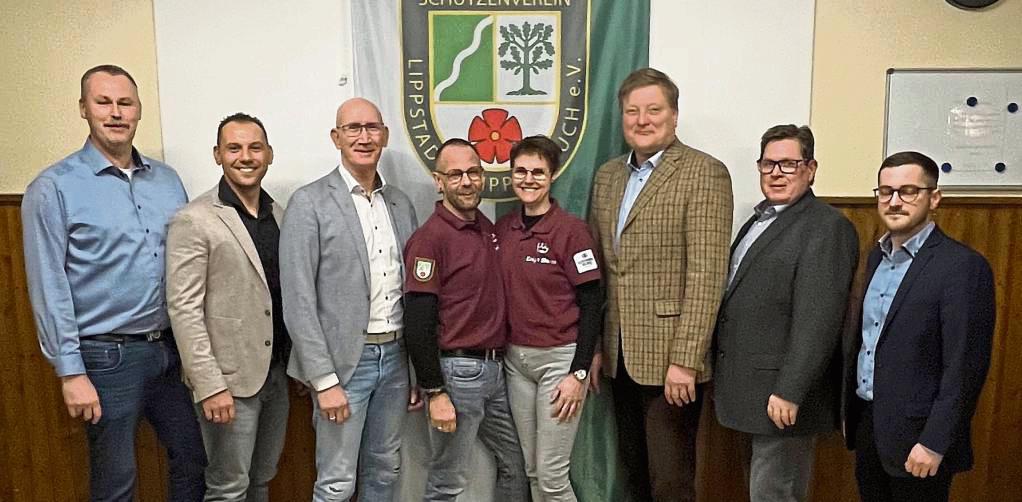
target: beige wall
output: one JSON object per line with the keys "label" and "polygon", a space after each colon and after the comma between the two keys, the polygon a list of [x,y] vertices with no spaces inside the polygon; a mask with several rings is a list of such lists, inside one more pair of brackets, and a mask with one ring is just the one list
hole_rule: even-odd
{"label": "beige wall", "polygon": [[151,0],[3,0],[3,14],[0,18],[0,60],[2,64],[3,84],[0,88],[0,110],[4,111],[0,125],[0,193],[20,193],[41,169],[80,147],[88,134],[88,126],[78,115],[79,78],[84,71],[98,64],[113,63],[126,68],[137,81],[143,106],[142,120],[134,144],[147,156],[162,157],[162,148],[156,70],[155,41]]}
{"label": "beige wall", "polygon": [[[992,8],[979,12],[960,11],[939,0],[816,0],[816,15],[811,124],[817,136],[817,150],[821,165],[815,190],[822,195],[868,195],[882,155],[886,68],[893,67],[1022,67],[1022,31],[1017,28],[1022,15],[1022,0],[1002,0]],[[87,134],[87,126],[77,115],[78,78],[90,66],[110,62],[124,66],[139,80],[144,115],[135,143],[147,156],[162,157],[156,71],[155,42],[151,0],[4,0],[4,16],[0,17],[0,53],[5,85],[0,86],[0,109],[5,111],[0,125],[0,193],[20,193],[40,169],[79,147]]]}
{"label": "beige wall", "polygon": [[1022,31],[1018,28],[1022,15],[1022,0],[1004,0],[983,11],[961,11],[940,0],[816,0],[816,16],[811,123],[817,139],[817,154],[821,165],[816,185],[817,194],[833,196],[856,196],[871,195],[870,191],[875,185],[875,172],[883,158],[883,132],[885,108],[886,72],[887,68],[969,68],[1022,67]]}

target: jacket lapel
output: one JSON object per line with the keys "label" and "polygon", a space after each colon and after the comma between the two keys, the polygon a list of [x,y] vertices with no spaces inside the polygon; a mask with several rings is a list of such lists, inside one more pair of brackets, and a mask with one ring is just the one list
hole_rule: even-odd
{"label": "jacket lapel", "polygon": [[911,289],[914,283],[933,256],[933,248],[941,243],[944,237],[943,233],[939,229],[935,227],[930,235],[913,260],[900,284],[890,307],[884,321],[884,326],[879,336],[878,345],[884,338],[894,317]]}
{"label": "jacket lapel", "polygon": [[[771,242],[779,236],[798,219],[799,215],[809,207],[816,198],[811,190],[803,195],[795,204],[781,212],[765,231],[760,235],[746,253],[732,281],[725,294],[725,300],[729,297],[752,266],[761,252],[769,246]],[[732,254],[740,240],[738,239],[732,249]]]}
{"label": "jacket lapel", "polygon": [[217,198],[216,198],[213,204],[216,210],[216,214],[227,227],[239,244],[248,258],[251,264],[256,270],[264,285],[268,284],[267,283],[262,264],[252,238],[237,212],[235,208],[225,204]]}
{"label": "jacket lapel", "polygon": [[361,262],[366,284],[370,284],[370,277],[368,255],[360,221],[349,189],[338,171],[334,169],[331,173],[328,184],[332,188],[331,196],[338,205],[341,213],[342,220],[346,225],[350,234],[358,238],[355,247]]}
{"label": "jacket lapel", "polygon": [[[610,198],[606,207],[610,208],[610,228],[604,229],[605,233],[613,242],[617,232],[620,210],[620,204],[622,203],[626,186],[630,173],[630,169],[627,165],[623,165],[621,169],[611,169],[608,192],[606,196]],[[612,246],[612,251],[616,256],[617,252],[616,246]],[[627,156],[624,162],[627,163]]]}
{"label": "jacket lapel", "polygon": [[[662,159],[658,166],[652,170],[650,177],[643,187],[630,210],[625,223],[625,230],[635,218],[654,196],[661,186],[673,177],[674,172],[681,168],[682,144],[676,137],[674,141],[665,151]],[[621,196],[623,199],[624,187],[622,184]],[[626,174],[630,174],[629,169],[626,165]]]}

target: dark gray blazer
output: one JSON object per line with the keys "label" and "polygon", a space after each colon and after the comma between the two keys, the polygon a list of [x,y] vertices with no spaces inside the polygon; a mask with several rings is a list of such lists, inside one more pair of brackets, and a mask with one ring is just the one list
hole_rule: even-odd
{"label": "dark gray blazer", "polygon": [[[837,428],[840,371],[839,342],[851,282],[858,260],[858,238],[854,226],[837,210],[818,200],[811,190],[782,212],[747,252],[723,300],[718,316],[715,337],[714,401],[718,421],[726,427],[748,433],[772,435],[801,435],[828,431]],[[772,393],[799,405],[795,426],[780,431],[767,416],[768,398]],[[732,254],[755,220],[755,216],[742,227],[732,247]]]}
{"label": "dark gray blazer", "polygon": [[[293,343],[293,348],[287,374],[304,382],[335,372],[343,385],[349,380],[359,360],[364,343],[369,317],[370,276],[367,249],[351,194],[337,168],[325,176],[301,188],[292,195],[285,212],[280,237],[280,267],[284,318]],[[382,190],[395,232],[399,253],[417,225],[414,210],[408,196],[391,184],[386,184]]]}

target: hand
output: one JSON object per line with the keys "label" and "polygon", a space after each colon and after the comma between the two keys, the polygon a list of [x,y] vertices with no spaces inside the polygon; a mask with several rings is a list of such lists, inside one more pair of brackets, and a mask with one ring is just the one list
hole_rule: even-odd
{"label": "hand", "polygon": [[600,385],[602,366],[602,353],[598,352],[594,354],[589,371],[589,388],[598,395],[600,391]]}
{"label": "hand", "polygon": [[664,392],[667,402],[672,405],[681,407],[692,402],[697,398],[695,381],[697,372],[694,369],[680,366],[675,364],[671,364],[666,371]]}
{"label": "hand", "polygon": [[94,424],[98,423],[102,415],[102,411],[98,395],[88,376],[84,374],[61,377],[63,398],[69,414],[73,418],[80,418],[85,421]]}
{"label": "hand", "polygon": [[770,419],[777,428],[782,430],[786,427],[795,425],[798,409],[798,405],[782,398],[772,393],[768,400],[767,413]]}
{"label": "hand", "polygon": [[457,424],[455,408],[446,392],[443,392],[428,398],[428,414],[430,426],[441,432],[455,432]]}
{"label": "hand", "polygon": [[205,418],[215,424],[228,424],[232,422],[235,417],[235,409],[233,397],[229,390],[224,390],[207,398],[202,401],[202,407]]}
{"label": "hand", "polygon": [[407,408],[408,412],[416,411],[423,408],[424,404],[421,395],[420,389],[418,385],[410,387],[409,394],[409,398]]}
{"label": "hand", "polygon": [[919,443],[917,443],[912,449],[905,463],[905,470],[914,476],[919,478],[923,478],[936,475],[943,456],[933,451]]}
{"label": "hand", "polygon": [[344,390],[340,385],[336,385],[327,389],[316,393],[321,415],[326,419],[332,422],[343,423],[350,415],[350,409],[348,399]]}
{"label": "hand", "polygon": [[569,374],[559,383],[557,387],[550,395],[552,405],[551,417],[556,418],[559,423],[571,420],[575,416],[581,411],[584,396],[583,392],[585,384]]}

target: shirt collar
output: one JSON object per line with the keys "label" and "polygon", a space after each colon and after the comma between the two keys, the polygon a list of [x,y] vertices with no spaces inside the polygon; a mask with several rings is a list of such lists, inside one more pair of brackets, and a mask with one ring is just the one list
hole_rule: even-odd
{"label": "shirt collar", "polygon": [[[561,211],[559,205],[555,199],[550,198],[551,206],[547,212],[543,214],[540,220],[534,224],[530,230],[533,233],[547,234],[552,231],[553,220],[555,220],[554,213]],[[525,211],[521,210],[517,218],[513,219],[511,227],[516,230],[524,230],[525,226],[522,217]]]}
{"label": "shirt collar", "polygon": [[461,230],[469,228],[474,229],[481,229],[481,222],[489,222],[483,213],[477,209],[476,214],[476,219],[470,221],[464,220],[460,218],[443,205],[443,201],[436,201],[435,206],[434,213],[443,221],[457,230]]}
{"label": "shirt collar", "polygon": [[[84,161],[89,168],[97,175],[110,168],[114,167],[108,158],[94,146],[90,138],[87,138],[83,147]],[[150,170],[151,166],[139,152],[132,146],[132,163],[135,169],[143,169]]]}
{"label": "shirt collar", "polygon": [[[337,167],[338,171],[345,183],[350,193],[356,193],[361,195],[363,191],[360,184],[356,181],[352,175],[342,164]],[[372,193],[379,193],[387,184],[383,175],[377,170]]]}
{"label": "shirt collar", "polygon": [[792,204],[772,205],[765,199],[754,207],[754,211],[758,221],[773,219],[778,215]]}
{"label": "shirt collar", "polygon": [[[224,176],[222,176],[218,186],[218,197],[224,203],[232,206],[236,209],[243,210],[245,214],[249,214],[247,209],[234,191],[227,182]],[[272,206],[273,200],[265,190],[260,189],[259,206],[257,218],[264,218],[272,212]]]}
{"label": "shirt collar", "polygon": [[[930,235],[935,227],[935,222],[931,221],[901,246],[909,255],[914,258]],[[878,242],[881,249],[888,257],[894,253],[889,232],[886,232]]]}
{"label": "shirt collar", "polygon": [[647,162],[650,164],[650,169],[657,167],[661,161],[666,150],[666,149],[658,151],[640,166],[635,166],[635,154],[634,149],[629,155],[626,161],[626,165],[633,171],[639,170],[644,168]]}

